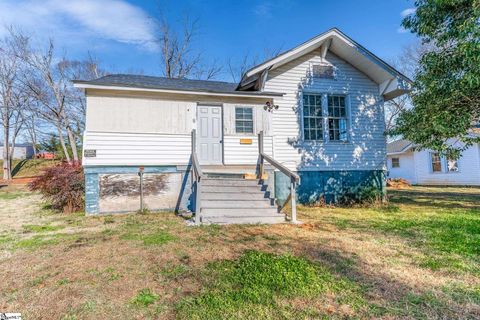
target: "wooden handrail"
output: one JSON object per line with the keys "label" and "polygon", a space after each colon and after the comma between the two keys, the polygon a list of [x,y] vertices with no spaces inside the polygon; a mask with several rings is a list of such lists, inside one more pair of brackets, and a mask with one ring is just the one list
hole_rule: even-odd
{"label": "wooden handrail", "polygon": [[262,153],[261,156],[274,167],[292,179],[297,183],[301,182],[300,181],[300,176],[293,172],[283,165],[268,155],[264,153]]}
{"label": "wooden handrail", "polygon": [[[290,193],[287,198],[286,202],[291,201],[291,223],[297,223],[296,216],[296,187],[300,182],[300,176],[295,173],[282,164],[265,153],[263,148],[264,144],[263,130],[258,135],[259,159],[259,174],[258,172],[259,179],[262,179],[264,168],[264,162],[265,160],[269,163],[275,168],[290,178]],[[282,208],[286,205],[284,204]]]}
{"label": "wooden handrail", "polygon": [[196,131],[194,128],[191,133],[191,159],[193,175],[194,175],[196,188],[195,189],[195,224],[199,225],[201,222],[201,182],[203,175],[203,173],[197,157],[196,150]]}

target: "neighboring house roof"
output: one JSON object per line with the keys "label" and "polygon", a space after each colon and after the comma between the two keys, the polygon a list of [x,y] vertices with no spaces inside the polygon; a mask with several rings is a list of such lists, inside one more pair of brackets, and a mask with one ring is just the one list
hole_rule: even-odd
{"label": "neighboring house roof", "polygon": [[305,42],[296,47],[282,53],[277,56],[258,65],[252,68],[246,72],[239,85],[239,90],[249,90],[261,87],[258,83],[265,81],[265,74],[269,71],[296,59],[308,53],[320,49],[321,58],[324,59],[327,51],[331,51],[338,56],[351,64],[369,77],[375,82],[380,85],[381,94],[388,100],[394,98],[410,91],[412,82],[409,78],[372,53],[335,27]]}
{"label": "neighboring house roof", "polygon": [[388,143],[387,146],[387,154],[394,154],[403,153],[409,150],[413,147],[413,143],[411,141],[403,139],[401,139]]}
{"label": "neighboring house roof", "polygon": [[148,89],[156,91],[169,91],[189,93],[213,93],[225,95],[258,96],[258,97],[267,96],[281,96],[284,94],[269,92],[246,92],[236,91],[237,84],[235,83],[217,81],[203,80],[180,79],[151,76],[123,74],[112,74],[93,80],[87,81],[75,80],[76,87],[85,88],[102,88],[115,87]]}

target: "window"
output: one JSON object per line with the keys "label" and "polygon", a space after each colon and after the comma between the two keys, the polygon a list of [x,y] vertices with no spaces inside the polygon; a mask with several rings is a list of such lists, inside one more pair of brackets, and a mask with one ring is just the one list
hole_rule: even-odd
{"label": "window", "polygon": [[303,113],[304,135],[304,140],[323,140],[323,133],[322,100],[322,95],[312,94],[303,94]]}
{"label": "window", "polygon": [[454,159],[448,159],[447,157],[447,168],[448,172],[459,172],[458,161]]}
{"label": "window", "polygon": [[392,158],[392,168],[398,168],[400,167],[400,163],[399,158]]}
{"label": "window", "polygon": [[347,141],[347,121],[345,97],[344,96],[340,96],[328,95],[328,119],[329,137],[330,141]]}
{"label": "window", "polygon": [[442,163],[440,155],[437,153],[431,153],[431,160],[432,168],[432,172],[442,172]]}
{"label": "window", "polygon": [[235,110],[235,125],[236,133],[249,134],[253,134],[253,109],[250,107],[236,107]]}

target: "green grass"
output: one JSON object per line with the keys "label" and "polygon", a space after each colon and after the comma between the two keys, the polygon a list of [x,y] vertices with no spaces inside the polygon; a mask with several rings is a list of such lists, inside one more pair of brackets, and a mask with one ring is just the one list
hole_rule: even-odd
{"label": "green grass", "polygon": [[[480,274],[480,193],[463,193],[454,197],[446,195],[438,196],[433,192],[440,190],[417,187],[416,192],[400,191],[390,191],[391,204],[377,208],[334,208],[329,215],[321,218],[332,223],[340,230],[355,229],[367,232],[379,232],[385,235],[403,238],[412,246],[420,250],[424,256],[416,260],[420,266],[434,270],[447,270]],[[308,215],[318,209],[301,208]]]}
{"label": "green grass", "polygon": [[123,227],[124,231],[120,238],[126,240],[141,241],[144,245],[149,246],[160,246],[177,239],[177,237],[162,229],[162,226],[153,226],[147,225],[143,223],[138,219],[136,217],[132,217],[126,221]]}
{"label": "green grass", "polygon": [[[328,270],[303,258],[290,255],[277,255],[255,251],[248,251],[236,261],[222,261],[209,264],[204,273],[203,291],[197,295],[183,299],[177,306],[179,317],[183,319],[233,319],[237,318],[250,319],[262,318],[266,319],[317,317],[326,316],[326,314],[319,314],[308,308],[310,299],[318,299],[330,293],[335,293],[335,299],[337,303],[348,306],[355,310],[368,309],[367,303],[363,297],[361,288],[347,279],[335,276]],[[294,308],[281,302],[290,299],[303,299],[302,307]]]}
{"label": "green grass", "polygon": [[24,232],[30,232],[37,233],[50,232],[59,230],[63,228],[63,226],[42,225],[22,225]]}
{"label": "green grass", "polygon": [[29,251],[34,251],[38,249],[54,245],[58,245],[60,243],[65,243],[68,241],[73,241],[78,239],[78,235],[61,233],[55,233],[57,234],[45,235],[39,234],[32,236],[34,237],[26,238],[14,242],[13,247],[15,249],[21,249]]}
{"label": "green grass", "polygon": [[6,200],[4,201],[12,200],[23,197],[29,194],[30,193],[18,191],[8,191],[6,192],[0,192],[0,200]]}
{"label": "green grass", "polygon": [[[28,177],[32,177],[41,174],[42,170],[49,167],[59,163],[59,160],[34,159],[28,159],[26,160],[13,160],[12,170],[12,174],[14,178]],[[3,166],[3,161],[0,159],[0,166]]]}
{"label": "green grass", "polygon": [[144,307],[148,307],[150,305],[155,303],[159,298],[159,296],[151,291],[151,290],[147,288],[148,289],[143,289],[137,293],[137,294],[131,301],[132,304],[136,306]]}

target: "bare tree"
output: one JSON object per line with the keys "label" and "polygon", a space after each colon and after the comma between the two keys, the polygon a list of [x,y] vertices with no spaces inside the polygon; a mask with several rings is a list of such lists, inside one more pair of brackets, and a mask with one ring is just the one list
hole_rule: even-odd
{"label": "bare tree", "polygon": [[215,78],[220,73],[222,69],[218,64],[216,60],[208,64],[204,60],[201,51],[194,49],[194,41],[198,35],[199,23],[198,19],[192,19],[187,15],[181,20],[181,30],[177,31],[169,21],[161,14],[157,24],[157,43],[160,49],[162,73],[166,78],[185,78],[190,77],[209,80]]}
{"label": "bare tree", "polygon": [[251,68],[266,60],[268,60],[279,55],[282,51],[281,47],[273,48],[269,47],[265,47],[263,52],[257,53],[253,55],[248,52],[243,55],[240,59],[236,61],[230,58],[227,62],[228,68],[228,72],[233,82],[239,82],[247,71]]}
{"label": "bare tree", "polygon": [[[55,54],[55,45],[51,39],[45,52],[32,49],[28,43],[24,44],[21,56],[27,66],[27,71],[23,80],[26,90],[28,90],[35,101],[32,111],[39,117],[48,122],[56,129],[60,143],[67,161],[79,161],[78,144],[81,139],[81,133],[84,129],[85,105],[84,95],[77,89],[73,87],[71,80],[76,79],[94,79],[106,73],[98,67],[98,62],[91,55],[84,61],[69,60],[64,56],[59,59]],[[64,135],[69,143],[65,141]]]}
{"label": "bare tree", "polygon": [[25,40],[22,38],[17,38],[8,36],[0,42],[0,122],[3,130],[3,179],[9,180],[12,179],[12,161],[16,138],[23,124],[22,108],[28,99],[25,94],[21,89],[19,83],[21,68],[21,60],[18,56],[16,51],[20,42]]}
{"label": "bare tree", "polygon": [[[390,63],[408,77],[413,78],[418,67],[418,63],[423,55],[427,52],[433,49],[430,45],[423,44],[419,42],[415,42],[403,48],[402,52],[398,58]],[[409,108],[411,105],[410,95],[406,94],[394,99],[390,100],[385,103],[385,123],[387,132],[389,132],[395,128],[397,118],[401,112]]]}

